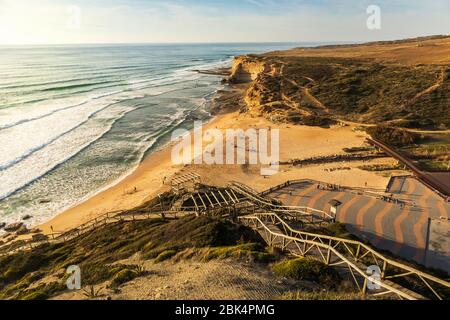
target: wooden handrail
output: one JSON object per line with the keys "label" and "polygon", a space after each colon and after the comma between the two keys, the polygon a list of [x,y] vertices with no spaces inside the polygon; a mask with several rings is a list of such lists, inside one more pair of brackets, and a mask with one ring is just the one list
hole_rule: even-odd
{"label": "wooden handrail", "polygon": [[274,236],[281,237],[287,240],[290,240],[296,242],[300,241],[301,242],[320,247],[324,249],[329,250],[335,254],[338,258],[345,262],[348,266],[354,270],[364,278],[372,282],[389,291],[398,295],[403,298],[410,300],[417,300],[416,298],[396,288],[389,285],[382,281],[368,275],[356,265],[332,246],[323,243],[305,239],[298,238],[274,232],[268,228],[264,222],[260,218],[256,216],[250,216],[245,217],[239,217],[245,219],[252,219],[257,220],[264,229],[269,233]]}
{"label": "wooden handrail", "polygon": [[[44,243],[56,243],[65,242],[72,239],[94,230],[98,227],[103,226],[120,221],[128,222],[137,221],[143,221],[153,219],[155,218],[149,216],[157,214],[159,212],[152,212],[142,213],[131,216],[124,216],[120,215],[127,212],[125,211],[115,211],[113,212],[104,214],[77,227],[64,232],[54,232],[44,236],[52,237],[52,239],[48,238],[47,240],[37,241],[28,240],[14,249],[6,249],[0,256],[4,256],[24,250],[26,250],[33,246],[38,246]],[[192,214],[193,212],[184,211],[180,212],[170,211],[164,211],[166,215],[174,214],[175,215]],[[12,243],[8,246],[11,248],[14,243]]]}
{"label": "wooden handrail", "polygon": [[[447,288],[450,288],[450,283],[446,281],[416,269],[412,267],[388,258],[373,249],[365,244],[359,241],[324,235],[300,231],[294,229],[275,213],[258,213],[251,216],[240,217],[239,219],[257,219],[262,222],[259,217],[273,217],[293,234],[306,237],[312,237],[318,239],[336,241],[344,244],[355,245],[376,257],[382,262],[385,267],[392,266],[402,270],[402,272],[409,275],[414,274],[424,281],[424,279],[437,283]],[[304,241],[308,241],[299,237],[295,238]],[[322,244],[324,242],[317,242]]]}
{"label": "wooden handrail", "polygon": [[245,190],[245,188],[241,187],[242,183],[231,182],[230,187],[236,191],[242,194],[251,200],[252,200],[261,205],[261,204],[268,207],[272,210],[283,212],[295,212],[299,213],[303,215],[311,215],[314,213],[321,215],[321,219],[333,221],[334,217],[324,211],[308,207],[296,206],[291,206],[277,205],[269,202],[259,195],[257,196]]}

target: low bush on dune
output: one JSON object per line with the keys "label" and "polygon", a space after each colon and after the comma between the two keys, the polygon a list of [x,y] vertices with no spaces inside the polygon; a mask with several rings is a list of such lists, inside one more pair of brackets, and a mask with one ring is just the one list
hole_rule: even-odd
{"label": "low bush on dune", "polygon": [[336,301],[341,300],[370,300],[387,299],[382,297],[378,298],[372,296],[364,295],[360,293],[346,292],[322,291],[316,291],[312,292],[290,292],[285,294],[278,298],[278,300],[304,300],[302,301],[311,300],[321,300],[319,301],[334,300]]}
{"label": "low bush on dune", "polygon": [[371,135],[375,139],[388,144],[399,147],[410,145],[416,143],[420,141],[420,136],[414,133],[404,130],[387,126],[374,126],[376,127],[371,127],[367,129],[367,133]]}
{"label": "low bush on dune", "polygon": [[227,220],[218,218],[204,216],[196,218],[192,216],[175,221],[160,228],[151,234],[151,238],[147,239],[146,244],[142,251],[146,259],[154,259],[164,252],[173,250],[179,252],[189,248],[198,248],[228,246],[235,245],[240,242],[255,242],[264,243],[260,236],[250,229],[233,223]]}
{"label": "low bush on dune", "polygon": [[315,282],[329,288],[335,288],[341,283],[341,278],[334,269],[319,261],[309,258],[300,258],[298,259],[286,260],[273,265],[272,269],[279,276],[296,280],[305,280]]}
{"label": "low bush on dune", "polygon": [[118,272],[113,278],[111,283],[111,287],[117,287],[134,279],[138,277],[139,275],[135,270],[127,269],[127,268]]}
{"label": "low bush on dune", "polygon": [[320,116],[314,115],[310,115],[306,116],[298,113],[298,112],[292,113],[294,112],[292,112],[288,114],[287,118],[287,122],[299,125],[316,126],[321,127],[328,128],[332,125],[336,125],[337,121],[329,117]]}
{"label": "low bush on dune", "polygon": [[264,246],[259,243],[248,243],[246,244],[242,244],[235,246],[222,247],[214,248],[209,248],[205,254],[203,255],[203,259],[206,261],[217,259],[225,259],[229,258],[248,259],[258,262],[268,262],[274,260],[274,255],[267,252]]}
{"label": "low bush on dune", "polygon": [[21,291],[16,296],[12,297],[17,300],[45,300],[51,298],[55,294],[64,290],[66,287],[64,284],[56,282],[52,282],[48,284],[42,284],[34,288],[27,290]]}
{"label": "low bush on dune", "polygon": [[177,251],[175,250],[166,250],[164,251],[158,255],[154,261],[156,263],[162,262],[169,259],[177,254]]}

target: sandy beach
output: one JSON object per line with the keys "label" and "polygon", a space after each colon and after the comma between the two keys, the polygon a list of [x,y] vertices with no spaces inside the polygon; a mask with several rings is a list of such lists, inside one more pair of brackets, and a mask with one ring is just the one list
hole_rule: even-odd
{"label": "sandy beach", "polygon": [[[353,187],[363,187],[369,182],[368,187],[383,190],[389,178],[384,175],[357,169],[364,162],[332,163],[300,167],[288,165],[280,166],[279,174],[269,177],[263,177],[260,173],[260,166],[226,165],[173,165],[171,158],[173,143],[147,157],[133,173],[115,185],[80,204],[58,215],[54,218],[38,227],[45,233],[51,233],[51,226],[54,232],[62,232],[75,227],[106,213],[121,210],[131,209],[151,199],[169,188],[163,181],[169,181],[173,176],[195,171],[201,175],[203,183],[214,185],[224,185],[231,181],[237,181],[249,184],[260,191],[289,180],[300,179],[311,179]],[[296,159],[343,154],[343,148],[359,147],[363,145],[366,137],[364,133],[354,130],[353,126],[342,127],[338,126],[327,129],[316,127],[289,125],[275,125],[264,118],[254,117],[236,112],[231,112],[219,115],[203,127],[204,131],[210,128],[225,130],[225,129],[276,128],[280,130],[280,162]],[[390,159],[376,159],[373,163],[387,163]]]}
{"label": "sandy beach", "polygon": [[[106,213],[134,208],[155,197],[170,188],[162,182],[168,182],[174,176],[194,171],[200,175],[203,183],[213,185],[225,185],[231,181],[243,182],[260,191],[282,183],[288,180],[309,179],[351,187],[362,187],[383,192],[391,175],[408,173],[403,171],[392,170],[377,172],[361,170],[361,165],[383,164],[396,164],[395,160],[387,157],[368,161],[326,161],[322,164],[316,164],[303,166],[281,165],[277,174],[266,178],[260,174],[260,166],[250,165],[174,165],[171,158],[172,144],[148,156],[137,168],[134,172],[116,184],[102,191],[83,202],[59,214],[37,228],[46,233],[67,231]],[[222,92],[218,92],[215,99],[217,103],[211,110],[217,115],[212,121],[205,125],[203,129],[219,129],[223,132],[227,129],[280,129],[280,163],[288,163],[293,160],[323,157],[332,157],[345,154],[344,148],[364,147],[367,134],[357,128],[363,125],[358,121],[344,120],[330,128],[326,128],[294,124],[299,122],[273,120],[268,112],[264,115],[263,105],[268,97],[262,98],[269,91],[271,83],[259,83],[255,88],[251,83],[259,73],[269,67],[256,62],[237,59],[234,63],[229,80],[232,86]],[[405,57],[418,50],[421,63],[428,56],[429,46],[419,47],[413,43],[407,46],[403,44],[388,46],[369,44],[360,51],[351,46],[330,50],[326,48],[310,49],[303,48],[265,54],[266,56],[277,55],[281,57],[298,57],[311,55],[312,50],[319,56],[337,55],[344,57],[358,57],[370,47],[371,51],[368,57],[377,56],[388,59],[394,51],[397,62],[410,63]],[[279,99],[295,113],[304,101],[294,95],[303,92],[298,83],[293,81],[295,94],[289,97],[270,97],[270,101]],[[313,100],[319,116],[327,115],[327,107],[317,100]],[[448,39],[430,41],[430,47],[437,45],[446,47]],[[442,55],[438,54],[433,61],[441,61]],[[228,73],[224,68],[219,74],[223,76]],[[272,110],[273,114],[285,112]],[[236,111],[243,106],[243,112]],[[264,88],[259,91],[258,86]],[[276,68],[270,71],[277,72]],[[301,100],[294,103],[297,98]]]}

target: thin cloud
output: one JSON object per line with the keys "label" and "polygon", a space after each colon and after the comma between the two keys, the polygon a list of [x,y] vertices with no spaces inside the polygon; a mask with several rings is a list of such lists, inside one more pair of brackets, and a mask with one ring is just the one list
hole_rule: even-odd
{"label": "thin cloud", "polygon": [[[95,1],[43,0],[38,3],[33,0],[0,0],[0,44],[25,43],[84,43],[169,42],[227,42],[240,41],[244,42],[265,41],[365,41],[400,38],[431,34],[450,34],[450,20],[447,16],[450,11],[450,2],[443,0],[426,1],[408,0],[362,0],[358,1],[338,0],[210,0],[176,0],[171,1],[151,0],[99,0]],[[368,30],[366,26],[366,7],[376,1],[382,11],[382,29],[375,31]],[[82,8],[82,24],[80,30],[67,30],[65,26],[67,18],[66,6],[75,2]]]}

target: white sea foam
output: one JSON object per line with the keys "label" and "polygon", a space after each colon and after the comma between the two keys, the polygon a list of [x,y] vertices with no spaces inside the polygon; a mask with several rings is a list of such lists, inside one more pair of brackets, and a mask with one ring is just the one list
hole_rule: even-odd
{"label": "white sea foam", "polygon": [[[188,46],[175,49],[171,46],[119,47],[109,48],[94,47],[78,48],[49,48],[0,50],[0,182],[0,221],[17,221],[24,213],[33,215],[30,225],[45,221],[64,208],[69,207],[132,172],[144,155],[160,138],[182,122],[190,111],[202,104],[217,87],[219,79],[192,71],[198,69],[211,69],[227,66],[231,55],[220,47],[216,56],[205,47],[204,56],[199,51]],[[38,201],[44,198],[52,201],[43,203]],[[95,86],[88,86],[89,82],[96,82]],[[106,76],[107,82],[101,82]]]}
{"label": "white sea foam", "polygon": [[82,127],[79,125],[68,133],[60,137],[51,143],[35,151],[31,156],[25,157],[13,166],[0,171],[0,179],[2,183],[0,186],[0,200],[4,198],[26,185],[42,176],[60,164],[63,163],[100,138],[111,129],[114,122],[125,114],[133,109],[117,105],[113,105],[107,112],[100,113],[84,122]]}

